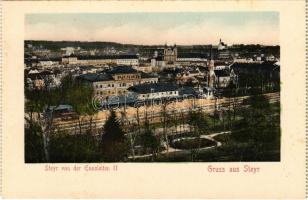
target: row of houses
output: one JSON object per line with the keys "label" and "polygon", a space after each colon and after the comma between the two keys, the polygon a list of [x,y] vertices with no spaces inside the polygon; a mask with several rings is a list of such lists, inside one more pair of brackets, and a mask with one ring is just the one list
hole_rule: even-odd
{"label": "row of houses", "polygon": [[48,89],[57,87],[61,84],[61,80],[65,75],[65,73],[62,73],[58,70],[49,71],[51,70],[44,70],[40,71],[35,69],[31,70],[28,70],[30,71],[25,70],[26,82],[25,81],[26,86],[30,89],[39,89],[46,88]]}

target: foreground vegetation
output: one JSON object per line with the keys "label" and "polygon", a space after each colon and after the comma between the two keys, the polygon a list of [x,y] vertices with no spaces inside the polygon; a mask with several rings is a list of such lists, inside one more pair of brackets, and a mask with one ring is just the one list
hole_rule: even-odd
{"label": "foreground vegetation", "polygon": [[[113,110],[110,110],[110,115],[102,129],[89,128],[86,133],[82,133],[80,124],[74,132],[55,131],[53,124],[53,115],[42,115],[45,108],[52,105],[68,104],[72,105],[79,116],[86,115],[91,118],[96,113],[91,104],[93,90],[91,86],[72,79],[71,75],[62,79],[62,84],[57,88],[51,90],[47,88],[43,90],[30,91],[25,88],[26,99],[25,108],[25,163],[52,162],[162,162],[203,161],[207,162],[222,161],[280,161],[280,103],[270,104],[269,99],[256,89],[250,91],[251,95],[243,104],[233,104],[232,101],[222,109],[216,109],[209,115],[202,110],[189,108],[188,113],[166,113],[166,104],[161,104],[160,122],[152,123],[151,115],[145,115],[145,119],[141,120],[138,113],[138,108],[134,122],[128,122],[125,118],[125,113],[121,113],[122,117],[118,118]],[[228,130],[232,133],[218,135],[213,138],[216,142],[205,140],[204,136]],[[232,100],[237,94],[235,87],[231,85],[228,89],[226,95]],[[174,142],[174,140],[181,137],[191,139]],[[183,151],[173,151],[179,148]],[[202,147],[211,147],[206,150]],[[223,144],[218,146],[217,142]]]}

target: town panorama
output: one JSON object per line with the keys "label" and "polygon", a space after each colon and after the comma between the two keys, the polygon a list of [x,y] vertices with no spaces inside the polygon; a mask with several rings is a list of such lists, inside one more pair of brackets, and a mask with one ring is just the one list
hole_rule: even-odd
{"label": "town panorama", "polygon": [[179,45],[175,44],[145,45],[124,44],[111,42],[51,41],[25,40],[24,47],[25,135],[25,163],[64,162],[191,162],[261,161],[280,161],[280,47],[255,44],[227,44],[221,39],[217,38],[211,45]]}

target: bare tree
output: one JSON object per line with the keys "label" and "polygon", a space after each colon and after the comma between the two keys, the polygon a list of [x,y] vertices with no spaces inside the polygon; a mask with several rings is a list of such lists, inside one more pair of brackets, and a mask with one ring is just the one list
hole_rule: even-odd
{"label": "bare tree", "polygon": [[166,143],[166,148],[168,154],[169,152],[169,144],[167,130],[167,117],[168,119],[167,112],[167,102],[165,101],[163,101],[161,107],[161,122],[163,125],[163,136]]}

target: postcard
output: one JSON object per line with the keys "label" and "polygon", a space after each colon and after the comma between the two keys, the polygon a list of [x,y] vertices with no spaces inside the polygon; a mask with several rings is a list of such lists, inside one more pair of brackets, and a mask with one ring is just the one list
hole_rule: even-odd
{"label": "postcard", "polygon": [[2,13],[2,195],[6,198],[219,198],[266,198],[281,199],[306,198],[306,48],[305,1],[4,1]]}

